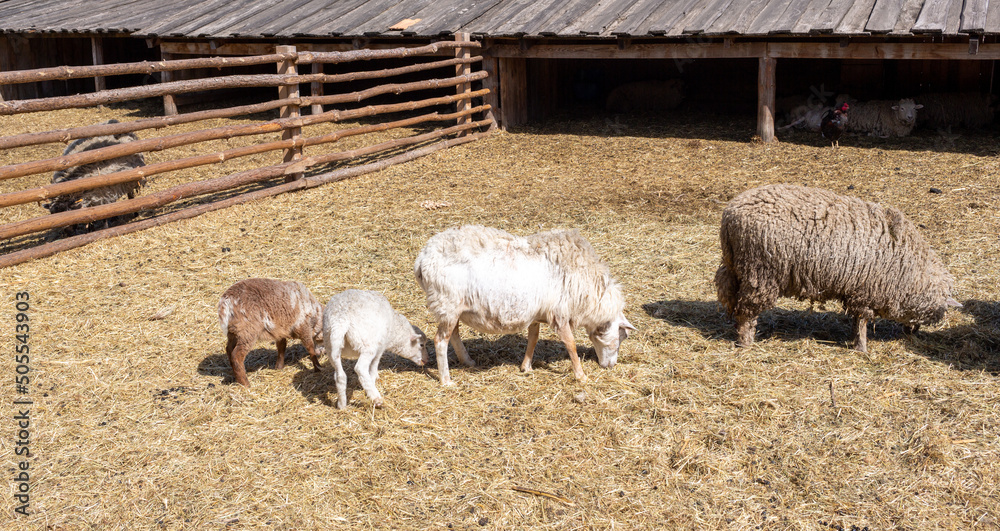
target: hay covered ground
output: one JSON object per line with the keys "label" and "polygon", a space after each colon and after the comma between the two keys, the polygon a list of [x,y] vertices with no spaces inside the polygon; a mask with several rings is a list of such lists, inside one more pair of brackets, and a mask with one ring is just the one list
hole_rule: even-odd
{"label": "hay covered ground", "polygon": [[[96,244],[0,271],[5,321],[3,343],[11,346],[15,292],[28,291],[31,298],[31,517],[13,514],[14,426],[10,413],[0,423],[0,448],[6,481],[2,518],[27,529],[301,529],[340,528],[453,529],[996,529],[1000,522],[1000,331],[1000,252],[996,229],[1000,199],[996,134],[924,135],[898,140],[844,139],[836,152],[811,135],[797,134],[769,146],[750,141],[753,119],[685,116],[647,120],[597,117],[508,132],[353,180],[261,201]],[[379,290],[429,335],[435,332],[412,274],[413,260],[428,236],[462,222],[493,225],[517,234],[577,226],[606,260],[627,294],[626,314],[639,330],[625,342],[616,368],[600,370],[584,333],[577,331],[589,383],[575,382],[563,345],[544,327],[532,374],[518,372],[526,337],[463,333],[477,368],[463,368],[451,355],[453,389],[438,385],[433,360],[426,370],[389,354],[382,361],[379,384],[387,407],[373,410],[350,369],[350,408],[338,412],[330,373],[314,374],[302,347],[293,341],[287,368],[273,371],[274,346],[262,342],[246,361],[252,388],[234,386],[214,308],[223,289],[243,278],[260,276],[303,280],[322,301],[347,287]],[[923,229],[956,278],[956,297],[966,305],[915,337],[904,337],[898,324],[876,321],[867,356],[847,349],[851,326],[833,304],[825,310],[787,299],[762,316],[756,345],[737,351],[731,325],[717,307],[712,279],[719,262],[718,225],[724,203],[748,187],[781,182],[819,186],[898,207]],[[5,410],[10,412],[15,366],[9,353],[3,361]],[[107,120],[107,109],[74,113],[80,124]],[[40,115],[30,118],[65,125],[65,118]],[[562,499],[519,491],[513,487],[542,491]]]}

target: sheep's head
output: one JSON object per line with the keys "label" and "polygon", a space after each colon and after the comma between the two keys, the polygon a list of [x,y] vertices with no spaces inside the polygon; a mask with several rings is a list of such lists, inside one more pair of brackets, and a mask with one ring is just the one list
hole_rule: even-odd
{"label": "sheep's head", "polygon": [[622,341],[628,337],[629,331],[636,329],[622,313],[614,320],[603,324],[587,331],[596,352],[599,365],[603,368],[613,368],[617,362],[619,348]]}
{"label": "sheep's head", "polygon": [[917,110],[923,108],[923,105],[914,103],[914,100],[906,98],[901,100],[895,105],[891,107],[899,121],[906,125],[911,125],[915,123],[916,119]]}
{"label": "sheep's head", "polygon": [[[427,340],[425,335],[418,326],[410,325],[407,320],[407,324],[412,330],[412,332],[404,344],[399,346],[400,351],[395,354],[410,360],[419,366],[424,366],[429,360],[429,356],[426,347]],[[404,321],[405,317],[399,316]]]}

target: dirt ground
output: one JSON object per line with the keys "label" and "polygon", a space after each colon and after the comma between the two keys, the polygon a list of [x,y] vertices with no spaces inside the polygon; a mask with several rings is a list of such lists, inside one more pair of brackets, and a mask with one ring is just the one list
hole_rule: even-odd
{"label": "dirt ground", "polygon": [[[996,529],[1000,524],[1000,334],[998,133],[919,134],[903,139],[844,138],[836,151],[816,135],[795,132],[767,145],[752,141],[753,119],[681,115],[675,117],[555,119],[543,126],[518,129],[348,181],[259,201],[91,245],[1,271],[5,413],[0,424],[0,452],[7,480],[1,517],[27,529],[856,529]],[[232,283],[251,276],[301,280],[323,301],[345,288],[377,289],[430,336],[436,331],[412,272],[414,258],[430,235],[464,222],[490,225],[521,235],[554,228],[579,228],[609,265],[627,297],[626,315],[639,330],[624,342],[617,367],[602,370],[582,329],[577,334],[589,382],[575,382],[564,346],[544,326],[532,374],[518,371],[527,338],[462,332],[477,368],[464,368],[451,356],[453,388],[439,386],[433,360],[426,369],[389,354],[382,360],[379,383],[387,406],[374,410],[350,369],[348,410],[337,411],[331,373],[315,374],[299,342],[291,342],[288,366],[274,371],[275,346],[262,342],[246,359],[251,389],[234,386],[216,313],[217,297]],[[712,279],[719,262],[718,225],[725,202],[750,187],[779,182],[818,186],[899,208],[920,227],[956,279],[955,296],[965,307],[910,338],[894,322],[876,321],[866,355],[849,349],[850,325],[835,303],[822,308],[787,299],[762,316],[754,347],[734,349],[735,332],[718,306]],[[30,516],[15,514],[19,455],[12,399],[30,399]],[[30,388],[15,395],[14,328],[18,292],[30,295]],[[45,213],[34,204],[0,212],[4,222]],[[107,118],[105,109],[80,118],[91,124]]]}

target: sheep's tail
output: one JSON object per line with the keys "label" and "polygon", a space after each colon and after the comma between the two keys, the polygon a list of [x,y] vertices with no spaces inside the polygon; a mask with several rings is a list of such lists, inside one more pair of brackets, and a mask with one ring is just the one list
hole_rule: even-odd
{"label": "sheep's tail", "polygon": [[736,307],[739,284],[739,280],[726,265],[721,265],[718,269],[715,276],[715,283],[717,287],[717,293],[719,302],[730,316],[733,315]]}
{"label": "sheep's tail", "polygon": [[221,330],[224,336],[228,336],[229,328],[229,324],[234,315],[233,301],[228,297],[222,297],[218,306],[218,313]]}
{"label": "sheep's tail", "polygon": [[720,303],[730,316],[734,314],[738,298],[739,280],[732,270],[733,257],[734,253],[729,240],[728,227],[726,212],[724,212],[722,226],[720,230],[720,242],[722,253],[722,263],[718,269],[715,276],[715,283],[717,287],[717,296]]}

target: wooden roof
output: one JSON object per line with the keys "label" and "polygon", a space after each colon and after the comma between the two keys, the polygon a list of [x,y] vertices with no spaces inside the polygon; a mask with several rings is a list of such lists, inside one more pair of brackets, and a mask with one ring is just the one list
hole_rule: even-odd
{"label": "wooden roof", "polygon": [[116,0],[0,0],[0,33],[125,33],[140,37],[232,38],[237,37],[423,36],[432,37],[464,31],[488,37],[546,36],[559,37],[673,36],[678,37],[729,35],[761,36],[774,35],[861,35],[884,34],[892,36],[986,34],[1000,33],[1000,0],[877,0]]}

